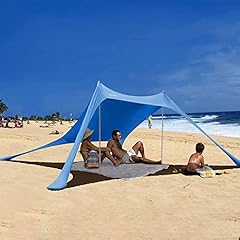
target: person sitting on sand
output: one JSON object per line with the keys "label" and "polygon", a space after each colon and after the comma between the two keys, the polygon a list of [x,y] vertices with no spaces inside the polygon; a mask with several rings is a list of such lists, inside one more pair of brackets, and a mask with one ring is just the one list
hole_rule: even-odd
{"label": "person sitting on sand", "polygon": [[[97,147],[93,144],[91,143],[90,139],[94,131],[88,128],[87,128],[83,137],[82,143],[81,145],[80,152],[82,156],[85,161],[88,159],[88,155],[91,150],[95,150],[98,154],[100,151],[99,147]],[[116,166],[118,166],[119,165],[121,161],[118,161],[120,160],[114,158],[110,153],[110,149],[107,147],[101,147],[101,162],[106,157]]]}
{"label": "person sitting on sand", "polygon": [[[107,147],[109,147],[111,150],[113,156],[123,163],[139,163],[156,164],[160,164],[163,162],[161,161],[156,161],[148,159],[145,156],[144,147],[142,142],[140,141],[139,141],[128,151],[127,151],[122,148],[122,144],[120,143],[121,135],[120,130],[113,130],[112,133],[112,139],[108,142]],[[141,157],[137,156],[140,151]]]}
{"label": "person sitting on sand", "polygon": [[188,163],[185,169],[185,175],[198,175],[198,172],[197,174],[196,169],[201,168],[205,165],[204,162],[204,157],[202,155],[203,152],[205,147],[204,146],[202,143],[197,143],[196,146],[196,152],[192,154],[191,155],[189,159]]}

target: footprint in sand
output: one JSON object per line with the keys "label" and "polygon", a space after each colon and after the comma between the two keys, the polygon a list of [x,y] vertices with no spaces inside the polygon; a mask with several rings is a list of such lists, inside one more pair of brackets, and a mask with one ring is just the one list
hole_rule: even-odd
{"label": "footprint in sand", "polygon": [[54,215],[54,213],[48,210],[42,209],[36,209],[35,208],[28,210],[27,213],[32,213],[46,215]]}
{"label": "footprint in sand", "polygon": [[5,222],[0,222],[0,227],[7,228],[11,228],[14,226],[10,224]]}
{"label": "footprint in sand", "polygon": [[240,221],[240,217],[232,217],[227,220],[229,220],[235,222],[236,222]]}

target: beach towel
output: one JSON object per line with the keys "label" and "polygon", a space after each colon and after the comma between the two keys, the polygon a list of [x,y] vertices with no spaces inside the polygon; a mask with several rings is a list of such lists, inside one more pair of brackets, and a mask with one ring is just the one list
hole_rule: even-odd
{"label": "beach towel", "polygon": [[205,166],[201,168],[197,168],[196,171],[200,176],[200,177],[205,178],[211,178],[215,176],[216,175],[214,170],[210,167],[209,166]]}
{"label": "beach towel", "polygon": [[107,177],[119,179],[129,180],[135,178],[149,175],[165,169],[168,169],[169,165],[167,164],[145,164],[141,163],[125,164],[121,164],[117,167],[116,167],[108,160],[104,160],[98,169],[88,169],[84,167],[84,162],[82,161],[77,162],[73,164],[72,169],[72,170],[77,171],[87,172],[94,173],[106,176]]}

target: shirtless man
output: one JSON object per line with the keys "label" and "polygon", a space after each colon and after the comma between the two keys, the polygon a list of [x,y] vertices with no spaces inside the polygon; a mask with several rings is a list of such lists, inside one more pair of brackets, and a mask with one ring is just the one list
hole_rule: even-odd
{"label": "shirtless man", "polygon": [[[99,153],[99,147],[97,147],[93,144],[91,143],[90,139],[94,131],[87,128],[83,137],[83,140],[81,145],[80,152],[81,153],[84,160],[86,161],[88,157],[88,153],[92,150],[97,151],[95,152]],[[118,166],[120,163],[120,161],[114,158],[110,153],[110,149],[106,147],[101,147],[101,162],[106,157],[116,166]]]}
{"label": "shirtless man", "polygon": [[202,155],[204,149],[204,145],[201,143],[197,143],[196,146],[196,153],[192,154],[189,159],[188,163],[185,170],[185,174],[187,175],[191,175],[198,174],[196,171],[197,168],[200,168],[204,166],[204,157]]}
{"label": "shirtless man", "polygon": [[[120,130],[113,130],[112,133],[112,139],[108,142],[107,147],[110,148],[113,156],[121,162],[119,163],[140,163],[157,164],[161,164],[161,161],[154,161],[146,158],[145,156],[143,144],[141,141],[139,141],[128,151],[124,150],[120,142],[121,136]],[[137,155],[140,151],[141,157],[138,157]]]}

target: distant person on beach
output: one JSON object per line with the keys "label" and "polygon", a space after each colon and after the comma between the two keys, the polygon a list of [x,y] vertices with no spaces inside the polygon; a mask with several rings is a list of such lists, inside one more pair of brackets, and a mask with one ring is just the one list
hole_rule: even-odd
{"label": "distant person on beach", "polygon": [[9,125],[10,121],[8,117],[6,120],[5,128],[11,128]]}
{"label": "distant person on beach", "polygon": [[[94,130],[89,129],[87,128],[83,137],[82,144],[81,143],[80,154],[81,152],[83,159],[86,161],[88,159],[88,155],[91,150],[96,151],[99,155],[100,150],[98,146],[97,148],[95,145],[91,143],[90,139],[94,131]],[[121,163],[120,162],[119,160],[114,158],[110,153],[110,149],[107,147],[101,147],[101,162],[106,157],[116,166],[117,166]]]}
{"label": "distant person on beach", "polygon": [[148,128],[151,129],[152,127],[152,116],[150,115],[147,120],[148,124]]}
{"label": "distant person on beach", "polygon": [[57,130],[53,130],[53,131],[48,134],[60,134],[61,132]]}
{"label": "distant person on beach", "polygon": [[3,127],[3,123],[4,117],[1,117],[0,115],[0,127]]}
{"label": "distant person on beach", "polygon": [[191,155],[189,159],[188,163],[185,169],[185,175],[198,175],[198,172],[197,174],[196,169],[201,168],[205,165],[204,162],[204,157],[202,155],[203,152],[205,147],[204,146],[202,143],[197,143],[196,146],[196,152],[192,154]]}
{"label": "distant person on beach", "polygon": [[23,126],[24,125],[20,122],[18,121],[15,121],[15,128],[22,128]]}
{"label": "distant person on beach", "polygon": [[[112,133],[112,139],[108,142],[107,147],[109,147],[111,149],[112,155],[122,163],[139,163],[156,164],[160,164],[163,162],[161,161],[154,161],[146,158],[145,155],[143,143],[140,141],[139,141],[128,151],[127,151],[122,148],[122,144],[120,143],[121,135],[120,130],[113,130]],[[137,156],[140,151],[141,157]]]}

